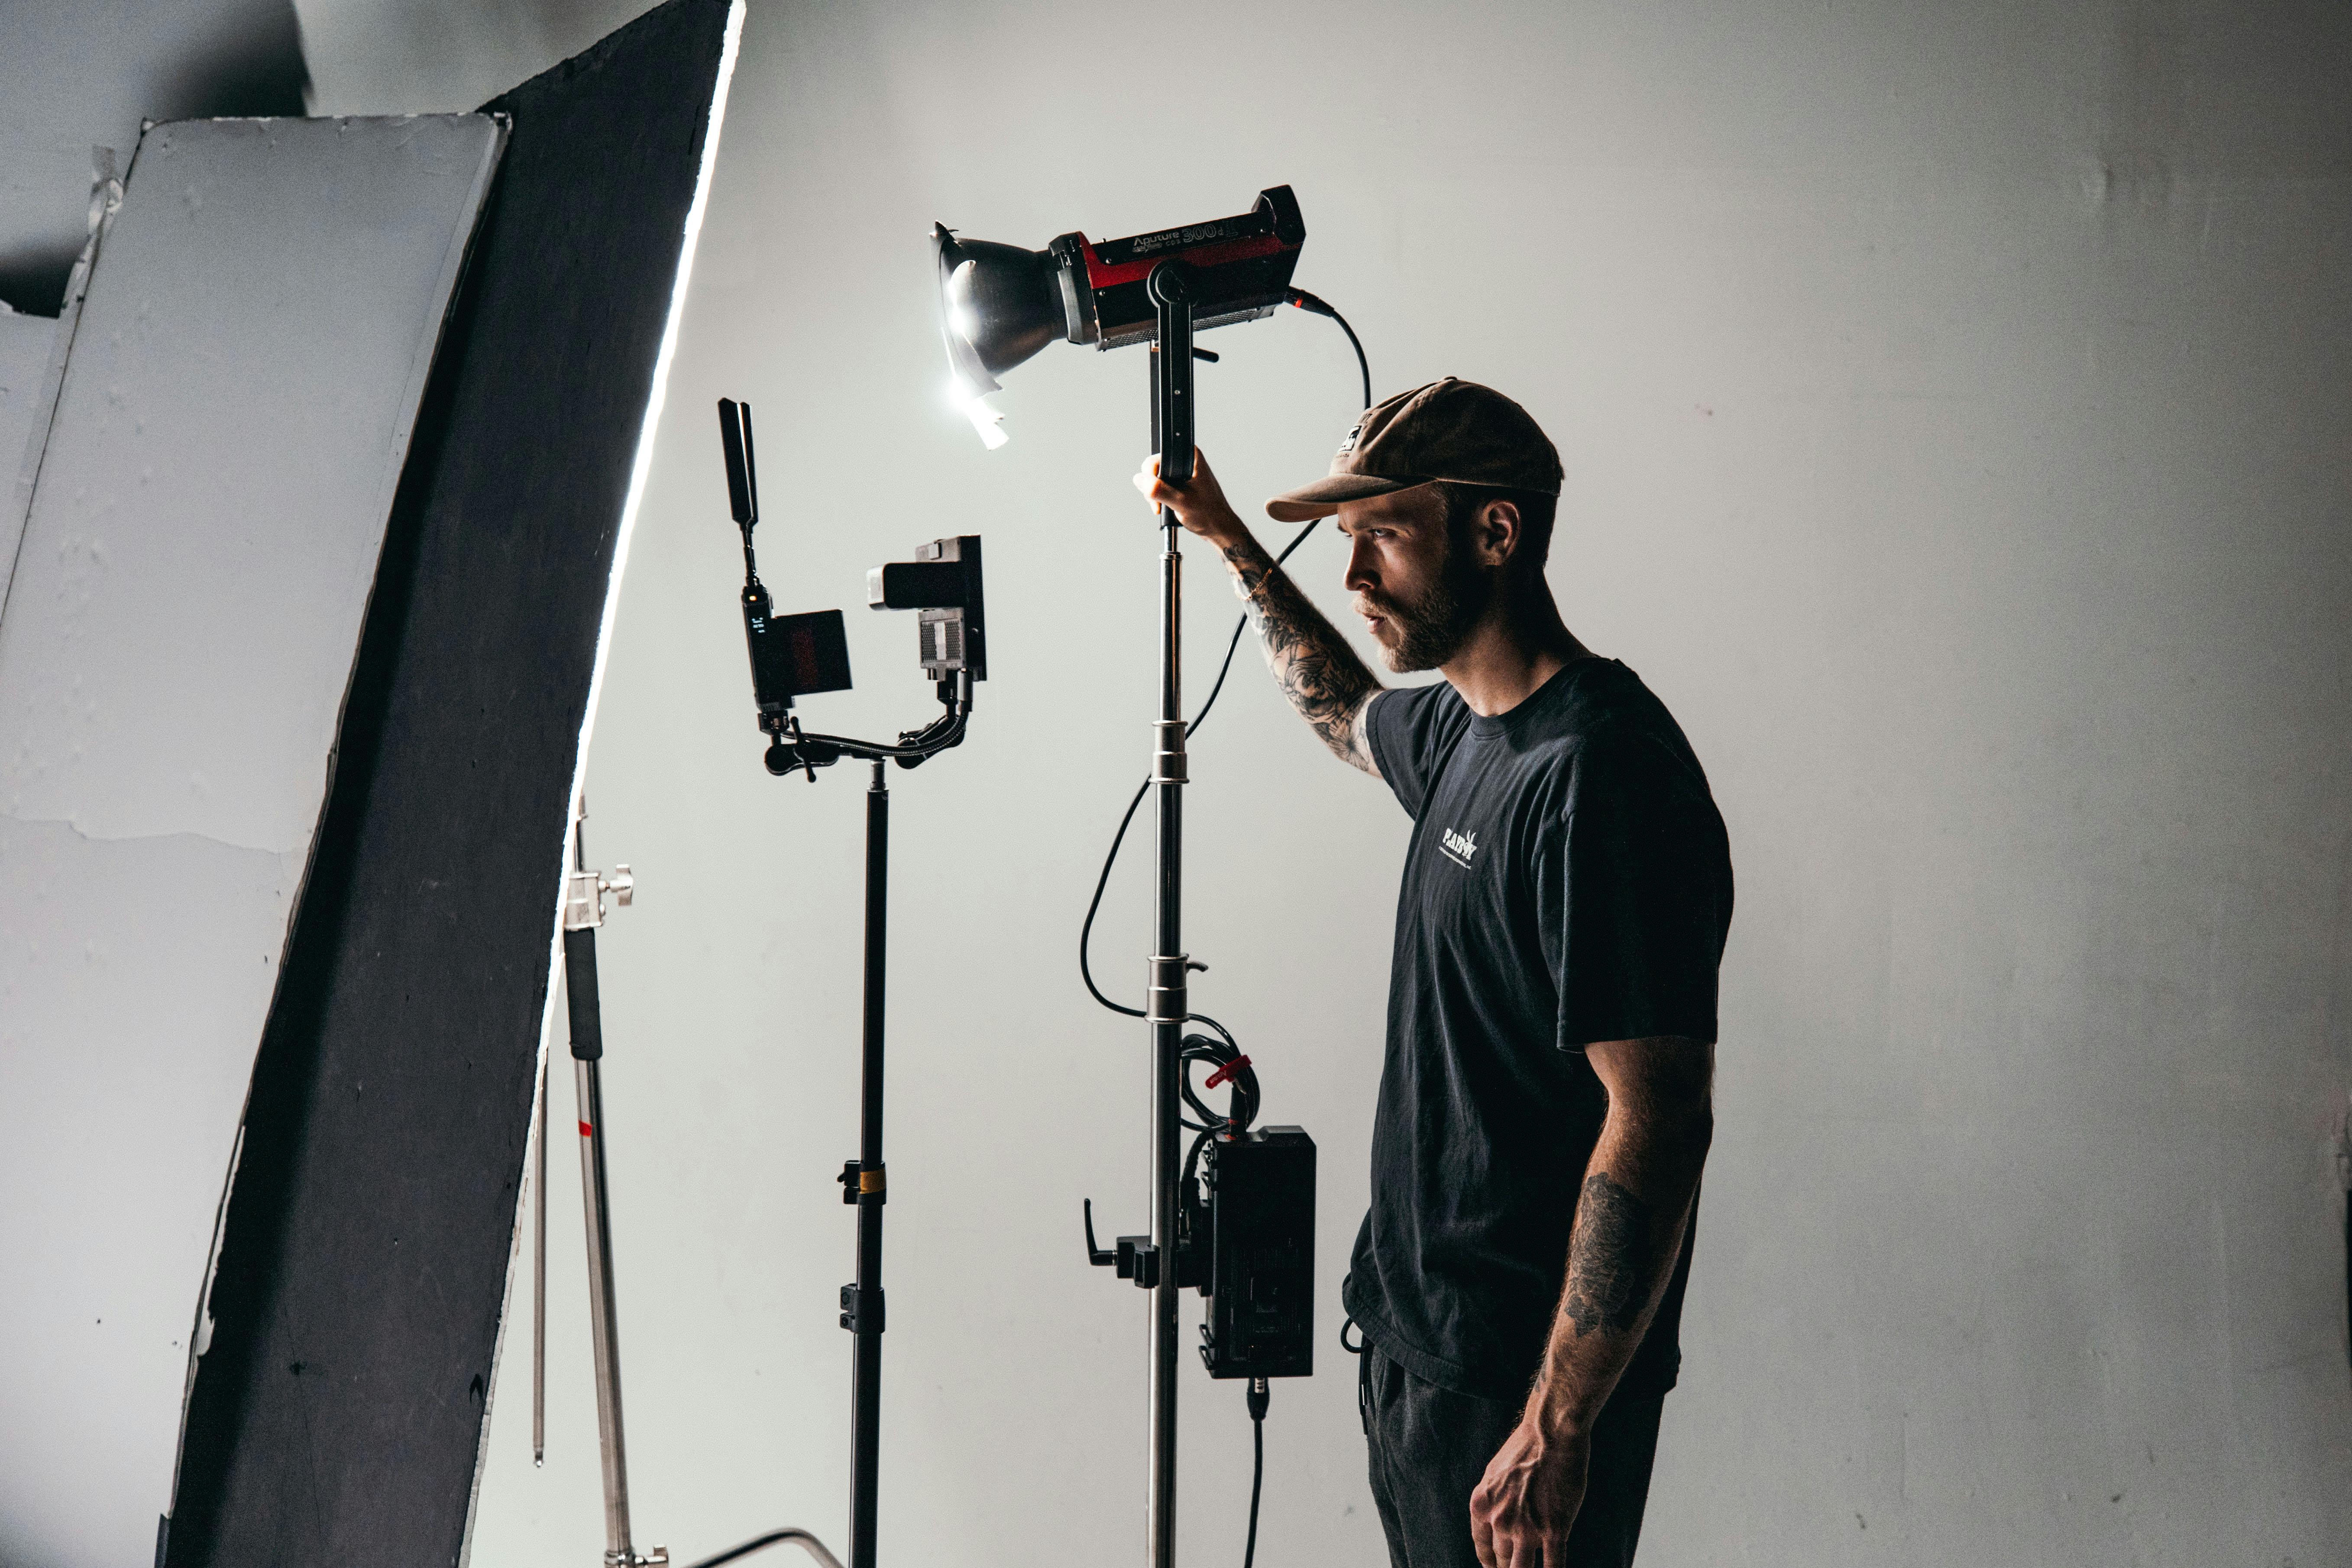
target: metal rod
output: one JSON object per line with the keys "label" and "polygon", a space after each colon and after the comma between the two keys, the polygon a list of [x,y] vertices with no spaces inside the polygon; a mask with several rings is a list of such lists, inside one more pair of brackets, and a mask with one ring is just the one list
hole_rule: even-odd
{"label": "metal rod", "polygon": [[535,1467],[543,1467],[545,1448],[546,1383],[547,1216],[548,1108],[551,1064],[548,1056],[542,1056],[538,1086],[534,1139],[535,1152],[531,1181],[534,1217],[534,1262],[532,1366],[532,1439]]}
{"label": "metal rod", "polygon": [[[1187,960],[1181,943],[1182,788],[1188,775],[1181,692],[1181,527],[1174,511],[1160,509],[1159,698],[1154,731],[1157,892],[1153,952],[1149,962],[1145,1012],[1151,1040],[1151,1237],[1156,1272],[1150,1307],[1150,1469],[1147,1497],[1149,1561],[1152,1568],[1174,1568],[1176,1554],[1179,1278],[1178,1255],[1181,1169],[1180,1092],[1181,1038],[1188,1012]],[[1162,263],[1150,278],[1159,320],[1151,363],[1154,443],[1164,477],[1180,485],[1192,479],[1192,315],[1188,273],[1181,263]]]}
{"label": "metal rod", "polygon": [[860,1146],[856,1170],[857,1235],[856,1280],[843,1321],[853,1330],[853,1483],[849,1545],[849,1568],[875,1568],[878,1504],[878,1437],[882,1335],[885,1326],[882,1277],[884,1205],[887,1200],[887,1171],[884,1161],[885,1029],[889,797],[884,761],[873,760],[867,799]]}
{"label": "metal rod", "polygon": [[601,1082],[601,1020],[596,990],[594,929],[585,927],[564,931],[565,964],[580,1131],[595,1386],[608,1544],[606,1562],[617,1566],[639,1563],[631,1538]]}
{"label": "metal rod", "polygon": [[[1179,1342],[1176,1253],[1181,1160],[1179,1117],[1182,1005],[1167,1005],[1165,974],[1159,978],[1163,995],[1147,1000],[1150,1011],[1178,1015],[1151,1020],[1151,1235],[1159,1268],[1150,1308],[1150,1562],[1154,1568],[1173,1568],[1175,1554]],[[1174,983],[1182,984],[1181,910],[1182,780],[1163,778],[1156,786],[1158,898],[1155,922],[1155,953],[1174,959]],[[1161,563],[1161,745],[1182,746],[1180,676],[1181,562],[1172,516]]]}
{"label": "metal rod", "polygon": [[575,1084],[580,1110],[583,1188],[588,1200],[585,1227],[589,1257],[590,1303],[609,1562],[625,1563],[634,1555],[631,1541],[605,1166],[599,1062],[575,1061]]}

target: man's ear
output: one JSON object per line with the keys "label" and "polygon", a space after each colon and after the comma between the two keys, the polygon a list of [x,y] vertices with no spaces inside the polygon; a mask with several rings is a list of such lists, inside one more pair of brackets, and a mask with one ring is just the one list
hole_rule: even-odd
{"label": "man's ear", "polygon": [[1470,530],[1470,542],[1482,566],[1500,569],[1516,552],[1524,540],[1524,524],[1516,502],[1496,499],[1481,507]]}

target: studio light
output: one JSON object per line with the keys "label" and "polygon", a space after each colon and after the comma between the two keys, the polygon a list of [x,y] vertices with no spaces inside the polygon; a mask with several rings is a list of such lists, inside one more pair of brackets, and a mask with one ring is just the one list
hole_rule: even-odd
{"label": "studio light", "polygon": [[1029,360],[1056,340],[1106,349],[1156,341],[1160,310],[1148,282],[1154,268],[1168,261],[1181,262],[1191,289],[1191,327],[1193,331],[1268,315],[1292,298],[1289,284],[1305,236],[1303,221],[1289,186],[1264,190],[1249,213],[1097,244],[1075,232],[1059,237],[1043,250],[959,238],[942,224],[933,229],[942,333],[951,370],[950,395],[991,449],[1003,445],[1002,415],[985,398],[1002,389],[998,376]]}
{"label": "studio light", "polygon": [[[1314,1142],[1297,1127],[1253,1129],[1258,1086],[1248,1058],[1221,1024],[1190,1009],[1189,973],[1200,969],[1181,946],[1182,793],[1191,774],[1181,684],[1181,522],[1170,509],[1160,509],[1158,701],[1152,724],[1152,770],[1142,789],[1155,793],[1156,907],[1140,1007],[1116,1003],[1096,988],[1084,954],[1094,910],[1081,933],[1081,975],[1104,1007],[1143,1022],[1150,1032],[1152,1210],[1149,1231],[1097,1245],[1089,1201],[1081,1207],[1088,1260],[1151,1292],[1148,1563],[1175,1567],[1179,1291],[1199,1288],[1211,1300],[1199,1350],[1213,1378],[1247,1380],[1253,1423],[1265,1417],[1269,1379],[1313,1373]],[[1285,303],[1339,320],[1328,304],[1290,286],[1306,231],[1290,187],[1265,189],[1247,213],[1100,243],[1071,232],[1039,250],[959,238],[942,224],[933,226],[939,315],[957,401],[992,449],[1005,439],[987,395],[1001,391],[999,377],[1057,340],[1105,349],[1149,344],[1152,447],[1161,479],[1181,488],[1195,475],[1193,361],[1217,358],[1193,345],[1196,331],[1270,315]],[[1222,1117],[1198,1098],[1186,1073],[1195,1061],[1216,1067],[1206,1087],[1233,1083],[1233,1103]],[[952,593],[950,569],[927,558],[917,569]],[[896,584],[877,578],[877,601],[898,602]],[[1196,1023],[1214,1036],[1186,1033]]]}
{"label": "studio light", "polygon": [[944,330],[951,366],[975,396],[1001,389],[996,375],[1026,361],[1065,333],[1066,322],[1057,260],[1049,251],[1034,251],[988,241],[960,241],[941,225],[934,230]]}

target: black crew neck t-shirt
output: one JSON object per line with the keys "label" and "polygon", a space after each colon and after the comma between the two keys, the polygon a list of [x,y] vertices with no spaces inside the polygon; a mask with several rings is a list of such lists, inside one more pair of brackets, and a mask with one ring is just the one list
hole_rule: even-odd
{"label": "black crew neck t-shirt", "polygon": [[[1717,970],[1734,900],[1727,836],[1699,763],[1667,710],[1623,663],[1591,657],[1572,662],[1507,714],[1478,717],[1446,683],[1382,693],[1367,712],[1370,745],[1381,774],[1414,821],[1399,902],[1383,1065],[1372,1141],[1372,1202],[1355,1246],[1342,1301],[1370,1341],[1417,1376],[1463,1394],[1516,1401],[1531,1386],[1561,1291],[1575,1205],[1606,1110],[1606,1095],[1580,1048],[1591,1042],[1661,1036],[1716,1039]],[[1678,1325],[1696,1213],[1674,1279],[1620,1387],[1664,1392],[1676,1377]]]}

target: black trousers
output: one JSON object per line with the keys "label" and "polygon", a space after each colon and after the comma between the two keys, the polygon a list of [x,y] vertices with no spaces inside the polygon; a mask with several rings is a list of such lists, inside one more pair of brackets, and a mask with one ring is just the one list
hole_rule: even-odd
{"label": "black trousers", "polygon": [[[1394,1568],[1478,1568],[1470,1529],[1469,1500],[1492,1458],[1519,1420],[1521,1405],[1460,1394],[1425,1382],[1368,1344],[1361,1357],[1370,1482]],[[1594,1427],[1587,1492],[1569,1539],[1565,1562],[1571,1568],[1630,1568],[1643,1521],[1664,1394],[1622,1388],[1612,1397]]]}

